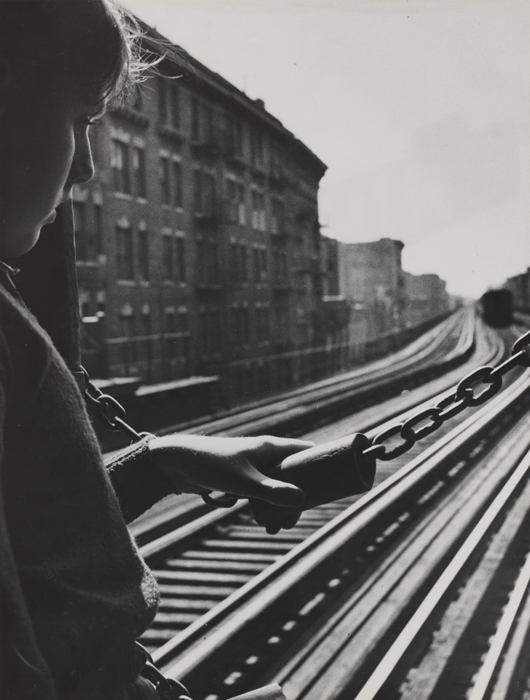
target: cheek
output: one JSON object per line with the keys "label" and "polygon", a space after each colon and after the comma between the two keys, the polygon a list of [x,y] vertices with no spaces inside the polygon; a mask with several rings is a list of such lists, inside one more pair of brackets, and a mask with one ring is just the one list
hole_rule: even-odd
{"label": "cheek", "polygon": [[64,185],[71,167],[75,150],[75,141],[73,133],[69,133],[67,129],[48,133],[48,137],[40,140],[38,147],[38,163],[39,175],[51,186],[57,187],[61,189]]}

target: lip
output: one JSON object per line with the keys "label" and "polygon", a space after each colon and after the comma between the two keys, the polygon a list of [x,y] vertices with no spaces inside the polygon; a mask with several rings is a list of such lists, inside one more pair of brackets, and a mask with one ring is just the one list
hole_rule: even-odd
{"label": "lip", "polygon": [[47,218],[46,217],[45,224],[50,224],[54,222],[56,218],[57,215],[56,210],[53,210]]}

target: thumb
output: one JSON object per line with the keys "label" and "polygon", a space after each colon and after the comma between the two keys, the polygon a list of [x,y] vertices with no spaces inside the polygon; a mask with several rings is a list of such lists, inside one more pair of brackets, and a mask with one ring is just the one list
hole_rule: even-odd
{"label": "thumb", "polygon": [[280,481],[276,479],[266,477],[262,477],[256,482],[254,490],[253,496],[274,505],[288,507],[300,507],[305,501],[305,493],[299,488],[292,483]]}

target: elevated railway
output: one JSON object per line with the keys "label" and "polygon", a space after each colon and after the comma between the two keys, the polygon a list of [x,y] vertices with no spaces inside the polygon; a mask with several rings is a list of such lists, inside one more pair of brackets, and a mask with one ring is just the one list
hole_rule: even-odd
{"label": "elevated railway", "polygon": [[[270,682],[280,682],[290,700],[333,698],[449,698],[526,697],[513,694],[515,679],[523,689],[527,677],[524,654],[530,619],[525,583],[530,576],[524,561],[529,549],[527,499],[530,371],[518,368],[505,377],[505,389],[483,406],[450,419],[405,455],[380,465],[376,486],[369,494],[322,506],[303,513],[295,528],[270,537],[253,523],[248,505],[242,501],[229,511],[209,510],[191,498],[175,528],[165,511],[149,514],[132,526],[143,542],[141,550],[158,577],[163,595],[158,617],[143,640],[164,672],[186,682],[196,700],[220,700]],[[478,365],[502,363],[518,327],[495,333],[467,315],[447,333],[453,341],[440,343],[431,354],[431,364],[444,370],[430,370],[426,359],[424,383],[408,384],[407,363],[413,366],[414,351],[404,361],[403,385],[398,383],[384,398],[323,426],[320,416],[303,435],[322,443],[356,430],[372,436],[443,399],[462,376]],[[379,363],[354,377],[362,397],[373,374],[379,392]],[[222,434],[231,431],[227,415],[217,426]],[[244,433],[242,416],[234,416],[237,434]],[[388,372],[389,382],[396,382],[396,373]],[[210,423],[203,432],[217,434]]]}
{"label": "elevated railway", "polygon": [[[232,411],[209,420],[173,426],[171,430],[207,435],[242,435],[265,434],[303,437],[311,430],[348,416],[343,434],[351,433],[356,420],[362,421],[354,430],[367,430],[367,420],[373,425],[379,424],[384,416],[390,417],[403,412],[405,406],[411,408],[437,391],[412,390],[429,378],[442,376],[452,367],[457,367],[469,359],[476,349],[475,318],[470,308],[451,317],[402,350],[383,359],[334,377],[287,393],[274,399],[254,404],[239,411]],[[141,544],[174,528],[207,511],[202,500],[191,497],[179,497],[159,504],[155,509],[133,525],[133,533]],[[483,356],[481,349],[475,359],[475,364],[487,361],[488,352]],[[334,439],[325,435],[323,439],[308,437],[320,443]],[[381,403],[386,396],[389,403],[384,413]],[[442,379],[439,385],[448,388],[452,383]],[[455,373],[453,383],[459,379]]]}

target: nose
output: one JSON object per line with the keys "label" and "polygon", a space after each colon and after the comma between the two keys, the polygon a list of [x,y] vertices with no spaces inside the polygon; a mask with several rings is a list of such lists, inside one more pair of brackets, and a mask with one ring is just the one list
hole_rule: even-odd
{"label": "nose", "polygon": [[90,142],[88,135],[88,130],[83,130],[83,132],[76,137],[75,149],[68,179],[68,184],[71,186],[85,183],[92,179],[95,171]]}

